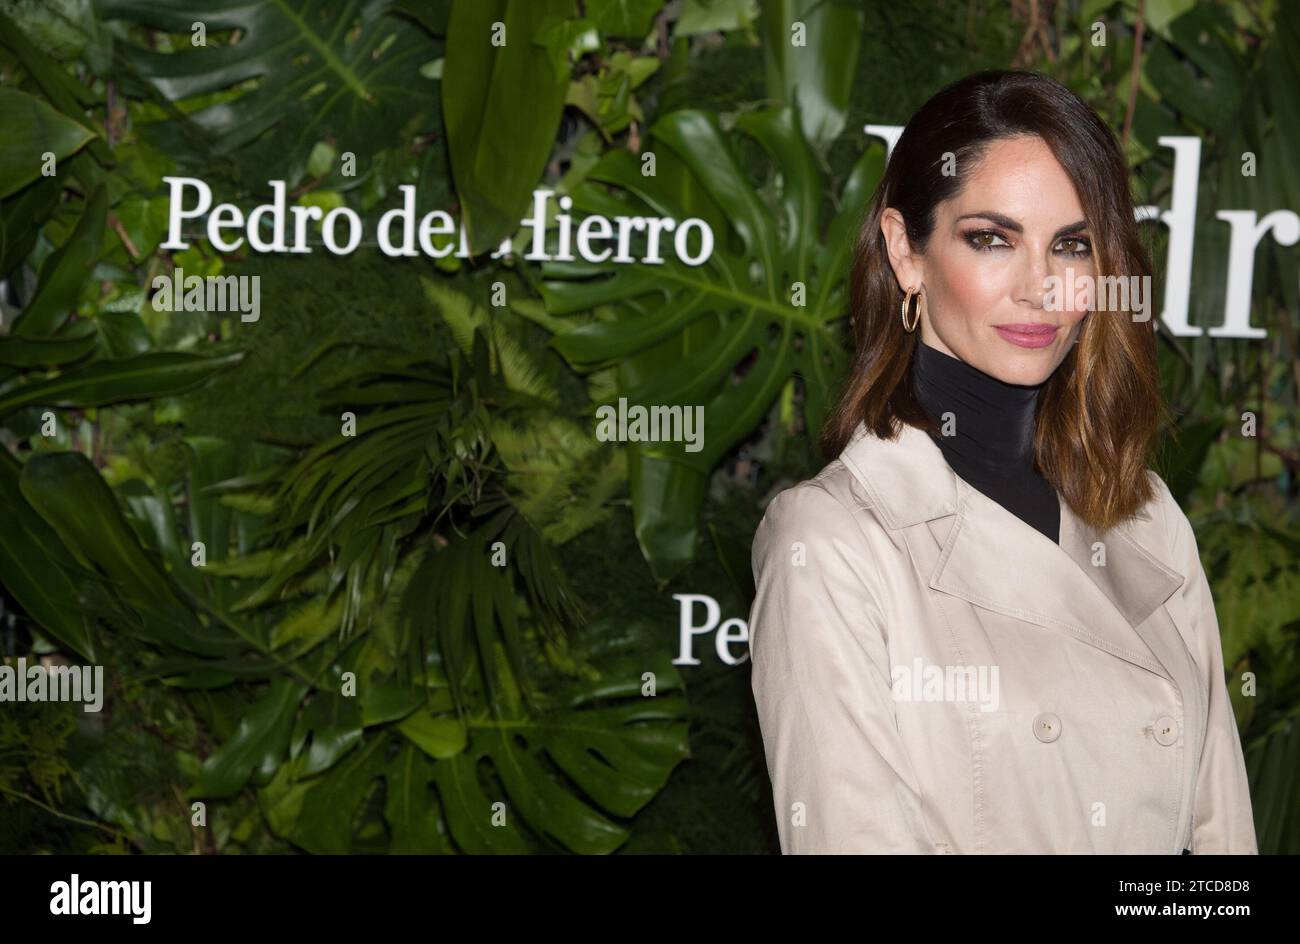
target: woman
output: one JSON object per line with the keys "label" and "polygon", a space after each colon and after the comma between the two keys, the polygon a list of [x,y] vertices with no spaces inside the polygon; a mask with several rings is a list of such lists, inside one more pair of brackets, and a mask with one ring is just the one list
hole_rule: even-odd
{"label": "woman", "polygon": [[1150,265],[1138,236],[1125,162],[1111,132],[1075,94],[1046,76],[1018,71],[975,74],[937,93],[910,121],[897,143],[859,235],[852,277],[852,319],[857,350],[849,381],[821,436],[828,466],[771,501],[752,545],[757,592],[749,622],[753,685],[784,852],[1042,853],[1254,853],[1257,849],[1242,750],[1227,690],[1216,616],[1191,527],[1163,481],[1146,467],[1161,413],[1153,319],[1057,286],[1104,285],[1106,276],[1149,277]]}

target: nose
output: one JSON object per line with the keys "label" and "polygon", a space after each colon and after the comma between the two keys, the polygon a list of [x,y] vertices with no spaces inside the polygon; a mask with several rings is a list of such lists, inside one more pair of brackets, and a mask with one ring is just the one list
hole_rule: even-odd
{"label": "nose", "polygon": [[1046,262],[1035,253],[1027,254],[1019,272],[1016,290],[1016,302],[1037,309],[1043,308],[1045,296],[1048,290],[1047,279],[1050,272]]}

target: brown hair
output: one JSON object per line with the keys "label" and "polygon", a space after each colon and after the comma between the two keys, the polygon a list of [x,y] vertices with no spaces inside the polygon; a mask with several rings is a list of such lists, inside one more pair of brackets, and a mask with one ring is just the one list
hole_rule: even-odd
{"label": "brown hair", "polygon": [[[860,423],[879,438],[894,439],[903,423],[938,433],[912,391],[912,361],[920,331],[905,332],[899,315],[903,292],[890,266],[880,223],[885,208],[900,211],[913,252],[923,252],[935,226],[935,205],[960,193],[961,177],[943,172],[955,156],[959,168],[975,167],[991,141],[1029,134],[1043,139],[1074,184],[1092,237],[1094,275],[1151,276],[1151,265],[1134,217],[1127,164],[1111,131],[1076,94],[1050,77],[1026,70],[981,71],[948,86],[928,100],[910,120],[896,144],[858,234],[850,278],[851,321],[856,350],[846,387],[823,427],[820,446],[828,459],[839,455]],[[1038,469],[1080,518],[1102,531],[1132,516],[1155,494],[1145,470],[1163,413],[1153,321],[1135,322],[1130,313],[1097,309],[1084,317],[1077,342],[1039,392],[1034,450]]]}

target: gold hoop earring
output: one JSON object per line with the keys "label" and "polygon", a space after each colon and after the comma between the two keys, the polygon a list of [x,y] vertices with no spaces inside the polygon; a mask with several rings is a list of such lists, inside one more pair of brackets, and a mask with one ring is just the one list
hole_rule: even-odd
{"label": "gold hoop earring", "polygon": [[[916,328],[920,318],[920,290],[916,289],[911,289],[906,292],[901,308],[902,319],[904,330],[908,333],[912,333]],[[910,327],[908,321],[908,307],[914,296],[917,302],[914,306],[914,315]]]}

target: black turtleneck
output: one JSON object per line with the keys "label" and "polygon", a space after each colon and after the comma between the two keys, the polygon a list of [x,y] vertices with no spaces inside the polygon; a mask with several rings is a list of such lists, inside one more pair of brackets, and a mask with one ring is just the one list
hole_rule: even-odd
{"label": "black turtleneck", "polygon": [[1035,468],[1033,446],[1037,395],[1041,386],[1021,386],[1005,383],[960,360],[929,346],[918,338],[914,363],[915,390],[920,403],[941,431],[945,428],[944,413],[953,413],[952,435],[932,436],[955,474],[1054,541],[1059,542],[1060,507],[1056,492]]}

